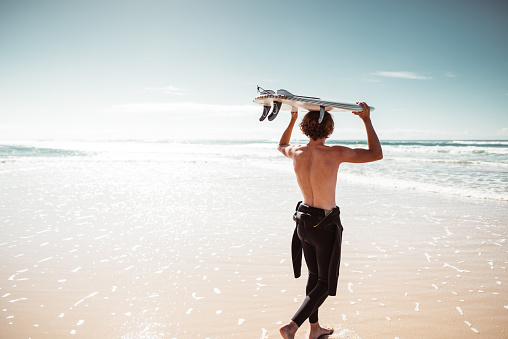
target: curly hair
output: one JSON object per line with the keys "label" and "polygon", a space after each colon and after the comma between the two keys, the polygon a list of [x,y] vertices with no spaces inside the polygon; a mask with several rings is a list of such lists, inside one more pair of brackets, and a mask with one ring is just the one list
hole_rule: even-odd
{"label": "curly hair", "polygon": [[321,123],[318,122],[320,114],[320,111],[309,111],[304,117],[302,121],[299,126],[302,132],[308,137],[315,141],[321,138],[328,138],[332,133],[334,129],[334,122],[332,117],[330,113],[325,112],[324,117]]}

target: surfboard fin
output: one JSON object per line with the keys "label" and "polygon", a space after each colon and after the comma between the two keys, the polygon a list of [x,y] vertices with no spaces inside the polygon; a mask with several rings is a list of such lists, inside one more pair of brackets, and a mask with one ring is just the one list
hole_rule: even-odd
{"label": "surfboard fin", "polygon": [[268,120],[271,121],[275,119],[280,110],[282,103],[283,102],[279,102],[275,101],[273,103],[273,108],[271,113],[268,117]]}
{"label": "surfboard fin", "polygon": [[324,117],[325,112],[325,108],[324,106],[320,106],[320,115],[318,121],[318,123],[321,123]]}
{"label": "surfboard fin", "polygon": [[270,110],[271,106],[264,106],[263,108],[263,112],[261,118],[260,116],[259,121],[263,121],[267,116]]}

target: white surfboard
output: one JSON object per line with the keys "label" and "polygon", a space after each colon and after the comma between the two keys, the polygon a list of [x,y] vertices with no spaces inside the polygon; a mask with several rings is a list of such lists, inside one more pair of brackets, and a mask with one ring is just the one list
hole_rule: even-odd
{"label": "white surfboard", "polygon": [[[321,100],[321,98],[292,95],[294,94],[282,89],[277,91],[277,95],[273,90],[264,90],[258,87],[259,96],[255,97],[253,101],[258,104],[264,107],[260,121],[263,121],[268,115],[268,120],[271,121],[276,117],[280,110],[292,111],[296,111],[299,109],[304,109],[310,111],[321,111],[319,122],[321,122],[326,111],[356,111],[360,112],[363,110],[360,105],[348,103]],[[372,112],[375,108],[370,105],[370,109]],[[270,116],[268,114],[271,108]]]}

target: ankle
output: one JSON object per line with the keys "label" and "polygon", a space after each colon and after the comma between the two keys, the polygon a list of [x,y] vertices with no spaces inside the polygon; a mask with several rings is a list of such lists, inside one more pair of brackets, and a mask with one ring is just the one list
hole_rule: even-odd
{"label": "ankle", "polygon": [[310,327],[313,328],[320,328],[319,322],[318,321],[314,323],[310,323]]}
{"label": "ankle", "polygon": [[290,321],[290,322],[280,328],[280,331],[284,338],[286,338],[285,334],[289,335],[292,339],[299,327],[294,321]]}

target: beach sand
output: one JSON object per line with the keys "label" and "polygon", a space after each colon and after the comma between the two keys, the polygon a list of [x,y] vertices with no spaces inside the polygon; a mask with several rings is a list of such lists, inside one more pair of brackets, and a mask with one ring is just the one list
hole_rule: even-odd
{"label": "beach sand", "polygon": [[[268,169],[248,161],[96,161],[59,159],[29,163],[10,161],[0,164],[0,332],[2,338],[58,338],[62,337],[101,338],[277,338],[280,325],[290,319],[305,296],[305,269],[300,279],[293,279],[289,244],[295,226],[291,215],[300,196],[289,160],[287,169]],[[337,193],[344,229],[341,271],[337,296],[328,298],[320,309],[320,324],[335,327],[336,333],[329,338],[508,338],[508,289],[507,260],[508,216],[506,202],[471,199],[404,189],[388,189],[340,181]],[[304,338],[308,330],[306,321],[296,337]]]}

